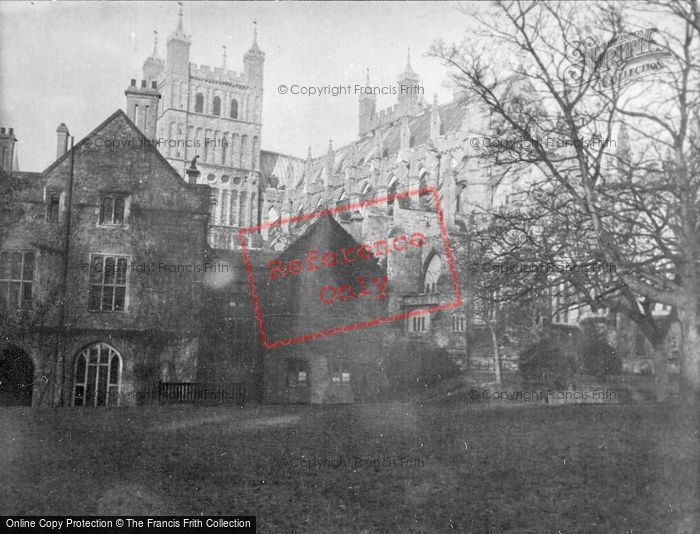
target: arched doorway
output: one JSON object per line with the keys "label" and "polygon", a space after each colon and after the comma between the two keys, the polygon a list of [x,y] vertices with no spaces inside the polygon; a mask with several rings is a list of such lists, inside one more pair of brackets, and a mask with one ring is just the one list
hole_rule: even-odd
{"label": "arched doorway", "polygon": [[34,377],[34,366],[28,354],[18,347],[11,345],[5,347],[0,355],[0,406],[31,406]]}
{"label": "arched doorway", "polygon": [[119,405],[121,378],[122,362],[119,353],[112,347],[105,343],[95,343],[82,350],[76,357],[74,371],[73,406],[115,406]]}

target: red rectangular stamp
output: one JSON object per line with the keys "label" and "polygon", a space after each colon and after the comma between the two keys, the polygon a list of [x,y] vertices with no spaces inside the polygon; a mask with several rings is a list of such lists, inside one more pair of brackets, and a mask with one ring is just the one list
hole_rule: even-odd
{"label": "red rectangular stamp", "polygon": [[[243,259],[262,347],[269,349],[357,330],[459,307],[463,304],[456,268],[437,189],[432,186],[268,222],[238,230]],[[429,246],[433,250],[439,241],[449,270],[450,283],[455,300],[402,310],[388,313],[390,299],[403,297],[395,289],[386,269],[390,256],[421,257]],[[440,233],[429,237],[418,231],[408,232],[368,243],[359,243],[337,222],[336,217],[349,221],[350,215],[361,214],[362,210],[404,199],[432,195]],[[257,233],[263,230],[293,224],[299,225],[312,220],[307,230],[274,259],[267,261],[264,269],[254,269],[247,246],[246,234]]]}

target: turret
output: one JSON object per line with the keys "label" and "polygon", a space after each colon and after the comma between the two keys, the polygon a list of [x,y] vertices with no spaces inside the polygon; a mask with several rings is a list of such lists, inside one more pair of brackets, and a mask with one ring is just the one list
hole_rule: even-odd
{"label": "turret", "polygon": [[304,194],[311,192],[312,174],[313,167],[312,166],[312,155],[311,146],[308,147],[307,157],[305,161],[304,168]]}
{"label": "turret", "polygon": [[258,88],[262,88],[263,80],[263,71],[265,55],[259,47],[257,41],[257,24],[254,29],[253,42],[252,46],[244,55],[244,73],[251,85]]}
{"label": "turret", "polygon": [[366,82],[364,90],[359,94],[359,135],[362,136],[371,131],[375,122],[376,112],[376,104],[377,98],[370,85],[369,73],[369,69],[367,69]]}
{"label": "turret", "polygon": [[160,76],[165,66],[165,62],[160,57],[158,51],[158,32],[154,30],[154,45],[152,53],[145,61],[143,65],[143,77],[149,84]]}
{"label": "turret", "polygon": [[420,79],[416,73],[412,70],[411,64],[410,49],[408,51],[406,68],[403,73],[399,76],[397,89],[398,97],[398,113],[401,115],[414,115],[418,113],[419,107],[420,97],[422,93],[422,86],[420,86]]}
{"label": "turret", "polygon": [[182,6],[180,6],[178,25],[176,30],[168,37],[167,46],[166,68],[173,73],[188,74],[189,70],[190,54],[191,39],[189,35],[185,34],[183,24]]}
{"label": "turret", "polygon": [[333,150],[332,140],[329,140],[329,144],[328,149],[326,156],[326,181],[325,185],[330,186],[335,185],[334,166],[335,168],[334,148]]}

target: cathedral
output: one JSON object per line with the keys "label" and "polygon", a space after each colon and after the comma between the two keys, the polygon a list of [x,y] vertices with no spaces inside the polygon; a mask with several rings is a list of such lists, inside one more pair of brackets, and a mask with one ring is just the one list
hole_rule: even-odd
{"label": "cathedral", "polygon": [[[393,200],[395,193],[436,188],[451,247],[460,255],[460,237],[469,222],[479,218],[483,210],[508,201],[512,186],[500,184],[497,192],[468,160],[469,148],[464,139],[478,128],[478,115],[457,92],[451,102],[440,105],[435,96],[429,105],[420,91],[401,89],[420,87],[420,76],[413,70],[409,51],[404,70],[396,77],[397,103],[380,110],[367,73],[366,88],[358,97],[358,133],[354,142],[335,148],[331,140],[325,155],[296,157],[264,149],[262,114],[265,53],[259,47],[256,28],[250,48],[243,55],[243,72],[228,69],[226,52],[219,67],[190,63],[189,56],[191,41],[180,14],[176,30],[167,38],[165,60],[161,58],[156,39],[152,53],[144,62],[141,86],[134,79],[127,91],[127,115],[154,141],[161,153],[186,182],[194,159],[198,172],[196,182],[212,188],[208,240],[211,248],[234,258],[239,247],[238,229],[259,225],[261,231],[247,234],[247,248],[271,254],[283,251],[307,230],[312,221],[287,221],[317,211],[387,197],[387,202],[337,214],[338,222],[359,244],[420,231],[432,242],[414,257],[388,255],[380,261],[392,281],[388,309],[397,313],[456,300],[449,274],[435,201],[430,193]],[[419,337],[464,357],[467,322],[464,308],[399,324],[395,337]]]}
{"label": "cathedral", "polygon": [[[211,186],[212,200],[209,241],[212,248],[237,249],[236,229],[362,199],[383,196],[402,190],[430,186],[439,188],[448,225],[463,225],[469,209],[462,197],[467,179],[463,136],[469,131],[465,104],[457,96],[453,102],[440,106],[435,99],[429,106],[419,91],[399,91],[396,105],[378,111],[375,96],[371,91],[362,92],[358,102],[358,137],[346,146],[334,148],[331,140],[325,155],[295,157],[261,149],[262,130],[263,80],[265,55],[258,45],[256,30],[251,48],[243,54],[243,72],[228,69],[226,52],[220,66],[197,65],[189,62],[191,39],[185,32],[181,13],[177,28],[167,39],[165,60],[161,59],[156,40],[152,54],[144,61],[141,85],[134,79],[127,91],[127,114],[148,137],[155,140],[162,155],[186,180],[186,171],[192,159],[197,157],[198,182]],[[250,245],[281,250],[301,228],[282,227],[278,233],[261,235],[261,240]],[[397,87],[418,87],[421,79],[412,69],[409,54],[405,68],[397,79]],[[387,234],[368,219],[360,225],[361,236]],[[471,200],[478,195],[489,202],[486,184],[472,182]],[[426,199],[413,202],[411,207],[435,211]],[[383,214],[391,219],[393,206],[388,205]],[[368,73],[367,86],[371,87]]]}
{"label": "cathedral", "polygon": [[[420,358],[431,352],[464,369],[494,369],[489,336],[470,286],[468,229],[484,224],[489,212],[519,203],[517,176],[494,183],[480,166],[468,138],[487,130],[489,118],[457,91],[449,103],[426,102],[409,54],[396,82],[396,103],[380,110],[368,75],[357,102],[358,128],[354,141],[336,148],[331,141],[325,154],[297,157],[263,149],[262,107],[265,56],[254,30],[251,47],[243,54],[243,72],[230,71],[226,52],[219,67],[190,63],[190,42],[181,13],[161,59],[157,39],[140,81],[133,79],[125,91],[126,109],[115,112],[73,146],[67,125],[58,125],[56,160],[42,172],[17,172],[14,129],[0,130],[0,404],[102,406],[208,399],[273,403],[330,403],[375,398],[402,372],[414,381],[421,368],[435,367]],[[310,274],[302,280],[284,275],[283,285],[267,274],[301,272],[300,258],[306,258]],[[505,370],[517,370],[517,347],[505,347],[501,363]],[[340,251],[348,263],[338,268],[322,251]],[[120,140],[128,150],[105,148],[104,140]],[[581,316],[551,319],[575,325]],[[358,261],[367,250],[374,250],[371,261]]]}

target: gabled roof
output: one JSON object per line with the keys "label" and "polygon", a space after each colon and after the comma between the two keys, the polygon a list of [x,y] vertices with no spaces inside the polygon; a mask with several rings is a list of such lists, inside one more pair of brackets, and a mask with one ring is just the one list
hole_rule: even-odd
{"label": "gabled roof", "polygon": [[[321,256],[328,251],[339,253],[342,249],[350,247],[356,248],[361,245],[330,215],[318,217],[303,234],[277,257],[285,263],[293,259],[304,259],[311,249],[318,251],[319,259],[317,263],[321,262]],[[361,274],[376,276],[382,272],[375,259],[359,259],[347,264],[340,264],[335,267],[324,268],[333,272],[334,278],[340,282],[351,281],[356,275]]]}
{"label": "gabled roof", "polygon": [[305,160],[284,154],[265,150],[261,150],[260,154],[261,158],[261,165],[262,187],[267,188],[269,183],[272,187],[279,188],[283,185],[288,189],[293,188],[302,178],[305,164]]}
{"label": "gabled roof", "polygon": [[155,143],[148,140],[143,133],[128,116],[123,110],[118,109],[108,117],[94,129],[45,169],[42,174],[46,174],[54,169],[62,162],[70,157],[71,153],[77,155],[79,150],[85,146],[86,141],[95,136],[104,129],[111,123],[118,119],[123,119],[128,127],[132,130],[133,139],[143,142],[143,148],[139,150],[152,151],[164,166],[170,171],[169,173],[181,186],[188,187],[202,187],[199,185],[194,185],[186,183],[176,170],[172,166],[158,150]]}

